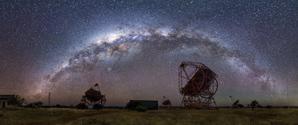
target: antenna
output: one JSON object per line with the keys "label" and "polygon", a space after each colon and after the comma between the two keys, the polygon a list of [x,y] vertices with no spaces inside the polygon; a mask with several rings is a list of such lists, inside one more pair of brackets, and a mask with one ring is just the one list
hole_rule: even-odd
{"label": "antenna", "polygon": [[198,62],[182,62],[179,67],[178,77],[179,89],[181,95],[183,96],[182,103],[185,107],[203,108],[205,107],[210,109],[211,105],[216,106],[215,99],[214,101],[214,96],[217,91],[218,87],[217,74],[203,64]]}

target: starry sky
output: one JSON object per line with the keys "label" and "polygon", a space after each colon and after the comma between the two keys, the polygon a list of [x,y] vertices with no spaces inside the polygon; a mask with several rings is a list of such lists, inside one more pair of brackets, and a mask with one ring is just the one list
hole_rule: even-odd
{"label": "starry sky", "polygon": [[48,92],[52,92],[52,101],[56,104],[78,104],[83,92],[95,83],[99,83],[102,91],[107,97],[107,105],[125,105],[129,99],[152,99],[161,100],[162,96],[166,96],[176,105],[180,105],[181,97],[178,91],[178,66],[183,61],[189,61],[202,62],[218,74],[219,88],[215,98],[219,105],[230,105],[232,100],[239,99],[244,104],[256,99],[262,104],[281,105],[297,105],[298,77],[298,1],[293,0],[181,0],[69,0],[0,0],[0,94],[19,94],[23,96],[29,101],[46,100]]}

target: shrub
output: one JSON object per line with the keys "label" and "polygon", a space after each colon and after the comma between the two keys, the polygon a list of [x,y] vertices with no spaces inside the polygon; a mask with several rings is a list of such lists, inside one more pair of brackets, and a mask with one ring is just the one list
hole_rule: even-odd
{"label": "shrub", "polygon": [[31,103],[30,103],[25,106],[26,107],[34,108],[38,108],[43,106],[43,102],[39,101]]}
{"label": "shrub", "polygon": [[143,105],[140,104],[136,106],[135,110],[139,112],[143,112],[147,111],[147,108]]}
{"label": "shrub", "polygon": [[82,103],[81,103],[77,105],[76,108],[81,109],[88,109],[88,106],[86,104]]}
{"label": "shrub", "polygon": [[102,109],[104,106],[101,104],[94,104],[93,107],[93,109]]}

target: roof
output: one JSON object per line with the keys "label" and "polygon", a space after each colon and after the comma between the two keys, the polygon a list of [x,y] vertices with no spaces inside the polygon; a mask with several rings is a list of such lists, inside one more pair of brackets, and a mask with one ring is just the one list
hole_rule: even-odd
{"label": "roof", "polygon": [[2,97],[15,97],[17,95],[0,95],[0,99]]}
{"label": "roof", "polygon": [[8,98],[0,98],[0,101],[4,101],[2,100],[8,101]]}
{"label": "roof", "polygon": [[7,100],[11,99],[16,98],[16,95],[0,95],[0,100]]}

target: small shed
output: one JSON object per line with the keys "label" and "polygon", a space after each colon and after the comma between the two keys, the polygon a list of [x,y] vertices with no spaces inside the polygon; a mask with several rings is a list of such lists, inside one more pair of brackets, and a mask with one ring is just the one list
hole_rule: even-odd
{"label": "small shed", "polygon": [[0,108],[6,108],[11,105],[16,105],[17,96],[15,95],[0,95]]}
{"label": "small shed", "polygon": [[153,110],[158,110],[158,101],[156,100],[130,100],[126,106],[126,108],[131,109],[135,109],[139,106],[142,106],[146,108],[146,109]]}

